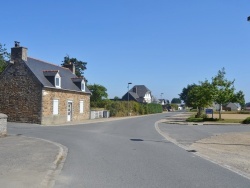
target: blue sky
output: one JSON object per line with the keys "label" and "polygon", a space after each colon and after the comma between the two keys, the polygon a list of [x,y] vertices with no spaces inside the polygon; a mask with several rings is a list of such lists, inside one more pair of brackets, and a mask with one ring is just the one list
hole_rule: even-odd
{"label": "blue sky", "polygon": [[242,90],[245,95],[246,102],[250,102],[250,22],[246,22],[250,12],[249,1],[245,0],[152,0],[47,0],[40,1],[28,0],[21,1],[13,0],[1,2],[1,16],[0,43],[5,44],[9,52],[15,41],[20,41],[21,45],[28,48],[28,56],[59,65],[66,55],[88,62],[87,69],[84,74],[90,84],[100,84],[106,87],[110,98],[115,96],[122,97],[127,91],[127,83],[131,81],[135,85],[146,85],[157,99],[162,95],[163,98],[170,100],[178,95],[187,84],[197,83],[206,79],[210,80],[221,69],[225,66],[227,79],[231,80],[235,79],[235,85],[236,91]]}

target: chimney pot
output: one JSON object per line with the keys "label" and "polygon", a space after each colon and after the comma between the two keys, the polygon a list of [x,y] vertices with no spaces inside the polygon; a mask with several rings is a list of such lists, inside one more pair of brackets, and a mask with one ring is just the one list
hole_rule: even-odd
{"label": "chimney pot", "polygon": [[14,41],[15,43],[15,47],[11,48],[11,60],[15,61],[16,60],[22,60],[27,61],[27,50],[29,50],[25,47],[21,47],[20,44],[20,42],[16,41]]}

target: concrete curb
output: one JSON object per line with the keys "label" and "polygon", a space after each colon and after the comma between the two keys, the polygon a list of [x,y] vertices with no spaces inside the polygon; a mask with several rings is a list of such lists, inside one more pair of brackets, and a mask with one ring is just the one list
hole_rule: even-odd
{"label": "concrete curb", "polygon": [[48,142],[57,146],[60,148],[55,160],[54,161],[51,167],[51,169],[49,169],[46,175],[42,181],[41,184],[42,186],[47,188],[47,187],[51,188],[54,187],[55,181],[57,176],[61,171],[65,162],[67,156],[68,150],[68,148],[67,147],[62,145],[58,143],[43,139],[37,138],[38,139]]}
{"label": "concrete curb", "polygon": [[[250,176],[249,174],[242,171],[234,167],[228,165],[224,163],[213,159],[209,157],[198,152],[193,153],[193,154],[206,160],[218,165],[231,171],[237,174],[250,180]],[[181,148],[187,151],[188,151],[189,147],[188,147],[177,142],[178,141],[174,139],[169,136],[167,132],[165,132],[160,129],[158,124],[160,123],[164,123],[166,121],[163,119],[156,122],[155,123],[155,128],[157,132],[161,135],[167,140],[171,142]],[[187,125],[186,123],[185,125]]]}
{"label": "concrete curb", "polygon": [[[55,159],[50,167],[50,168],[47,172],[44,178],[40,183],[41,187],[47,188],[51,188],[53,187],[55,183],[56,177],[60,173],[62,169],[67,156],[68,150],[68,148],[67,147],[62,145],[58,143],[43,139],[39,138],[24,136],[20,136],[26,138],[40,140],[46,142],[47,142],[56,146],[59,148],[59,151]],[[17,136],[15,135],[8,135],[11,136]]]}
{"label": "concrete curb", "polygon": [[248,124],[234,123],[224,123],[208,122],[194,122],[178,121],[171,121],[165,120],[167,121],[163,121],[166,123],[171,124],[188,125],[246,125]]}

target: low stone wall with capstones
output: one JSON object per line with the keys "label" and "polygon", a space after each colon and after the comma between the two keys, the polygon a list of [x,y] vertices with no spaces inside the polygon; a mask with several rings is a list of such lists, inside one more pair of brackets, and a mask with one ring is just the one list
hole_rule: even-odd
{"label": "low stone wall with capstones", "polygon": [[0,136],[6,136],[7,134],[7,115],[0,113]]}

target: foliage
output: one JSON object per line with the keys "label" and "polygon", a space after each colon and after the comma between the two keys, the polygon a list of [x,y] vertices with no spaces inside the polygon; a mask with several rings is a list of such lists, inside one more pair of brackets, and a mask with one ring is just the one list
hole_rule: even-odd
{"label": "foliage", "polygon": [[245,107],[245,100],[243,91],[240,90],[240,91],[235,94],[234,94],[233,98],[231,102],[238,103],[239,103],[242,109]]}
{"label": "foliage", "polygon": [[192,88],[188,93],[188,99],[191,106],[197,106],[198,108],[197,117],[200,117],[202,113],[201,111],[203,107],[204,108],[207,107],[211,105],[213,101],[213,85],[211,84],[206,80],[205,82],[200,82],[200,85],[197,85],[193,87]]}
{"label": "foliage", "polygon": [[116,117],[127,116],[128,114],[128,107],[131,114],[132,115],[142,115],[147,114],[162,113],[162,106],[159,104],[153,104],[155,103],[148,104],[144,104],[133,101],[129,101],[129,103],[126,101],[114,101],[108,100],[110,101],[106,104],[105,109],[110,111],[110,116]]}
{"label": "foliage", "polygon": [[181,100],[183,100],[186,106],[191,106],[191,105],[188,99],[190,99],[188,97],[188,93],[192,88],[198,86],[195,84],[191,84],[193,85],[189,85],[185,88],[186,87],[183,88],[182,93],[179,94]]}
{"label": "foliage", "polygon": [[145,104],[143,105],[147,106],[148,112],[148,114],[158,113],[162,113],[163,109],[162,110],[162,105],[158,104],[148,103],[150,104]]}
{"label": "foliage", "polygon": [[181,99],[179,98],[174,98],[171,100],[171,104],[180,104],[181,103]]}
{"label": "foliage", "polygon": [[190,117],[185,120],[188,122],[203,122],[203,118],[200,118]]}
{"label": "foliage", "polygon": [[237,111],[238,114],[250,114],[250,111]]}
{"label": "foliage", "polygon": [[247,117],[246,119],[241,122],[244,124],[250,124],[250,117]]}
{"label": "foliage", "polygon": [[178,105],[176,104],[170,104],[171,108],[171,109],[176,110],[178,110]]}
{"label": "foliage", "polygon": [[212,79],[212,83],[215,89],[214,98],[214,103],[215,101],[218,105],[219,103],[219,119],[221,119],[221,105],[230,102],[238,102],[242,104],[244,104],[245,103],[244,96],[243,92],[241,91],[235,94],[234,91],[235,91],[234,84],[234,80],[232,81],[230,81],[225,78],[226,72],[225,73],[225,68],[222,68],[222,70],[219,70],[217,75],[213,78]]}
{"label": "foliage", "polygon": [[94,103],[96,103],[100,102],[104,99],[107,99],[108,95],[107,93],[107,89],[103,86],[98,84],[92,84],[94,85],[89,85],[87,86],[92,93],[91,98],[90,96],[91,106],[92,107]]}
{"label": "foliage", "polygon": [[63,58],[65,59],[61,62],[64,62],[60,65],[68,65],[72,63],[75,65],[75,72],[76,76],[80,77],[84,74],[84,70],[88,69],[86,68],[87,62],[85,62],[78,60],[75,58],[70,58],[69,55],[67,55]]}
{"label": "foliage", "polygon": [[5,49],[5,45],[2,45],[0,42],[0,74],[7,66],[7,65],[6,61],[9,60],[10,56],[9,52],[8,54],[6,47]]}
{"label": "foliage", "polygon": [[117,95],[116,97],[115,95],[114,100],[120,100],[120,99]]}

